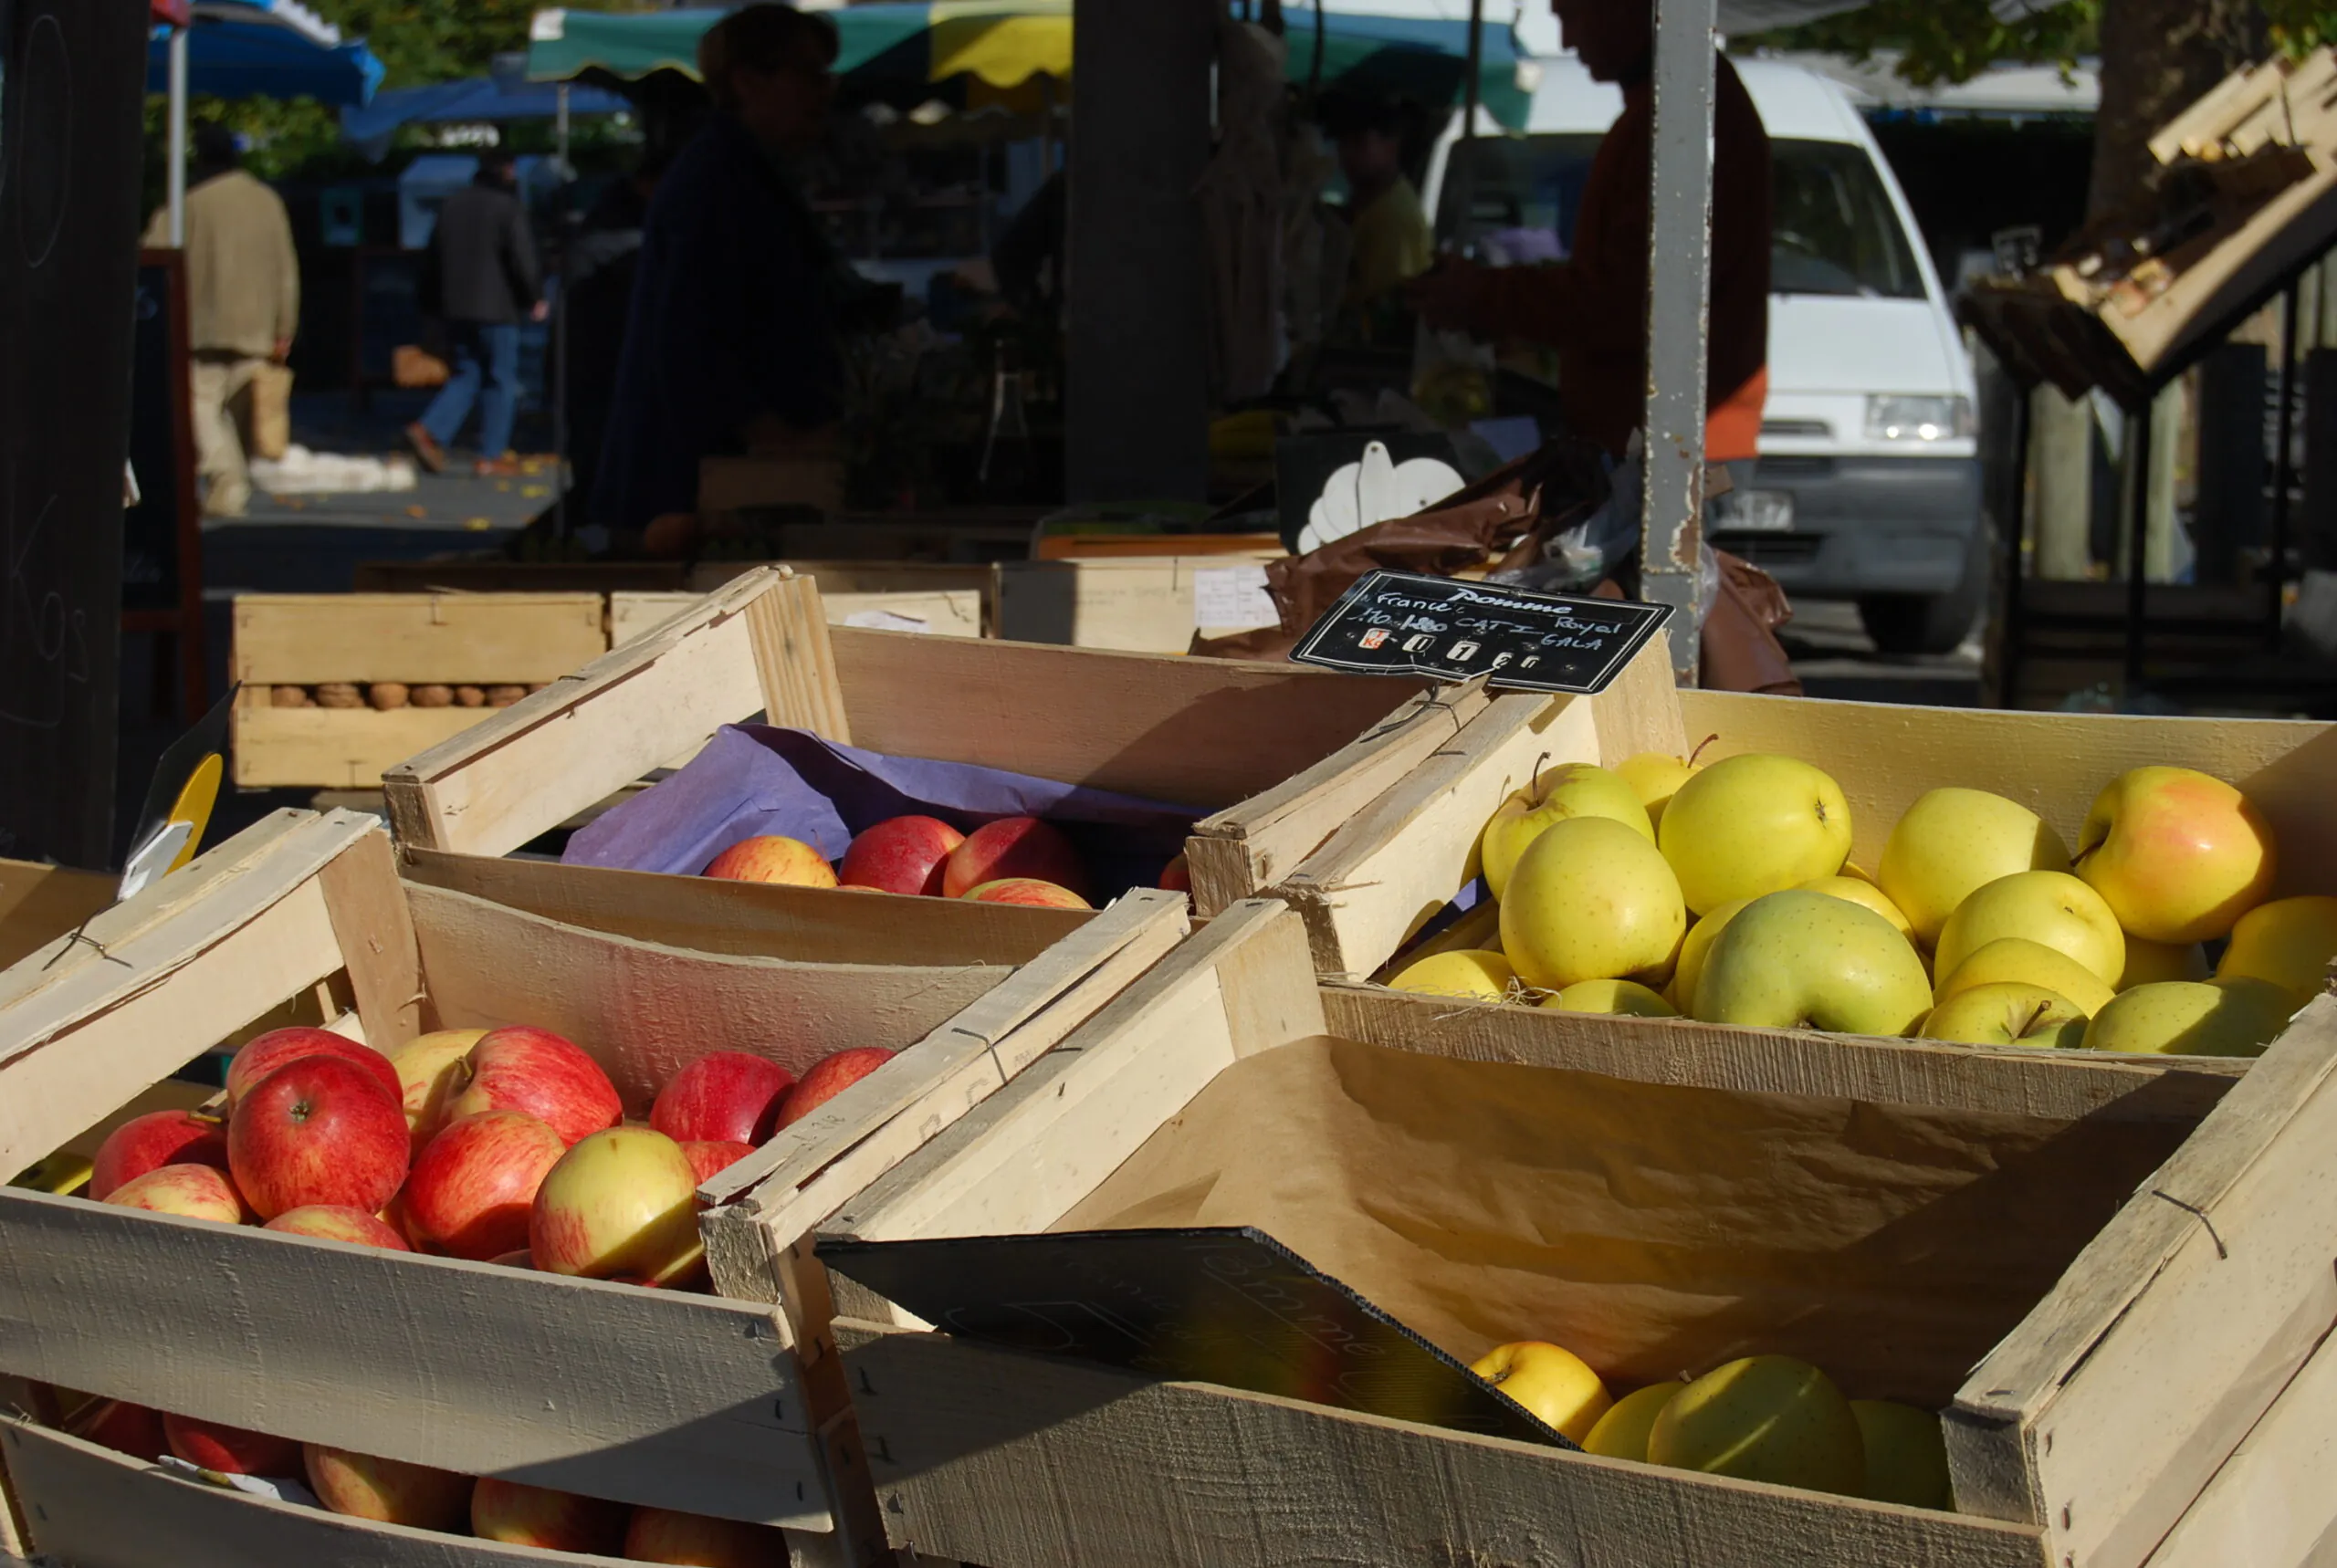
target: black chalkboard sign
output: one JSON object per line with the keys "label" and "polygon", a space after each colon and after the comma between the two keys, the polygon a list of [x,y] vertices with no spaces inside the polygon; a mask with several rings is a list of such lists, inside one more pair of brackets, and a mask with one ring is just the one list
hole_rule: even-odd
{"label": "black chalkboard sign", "polygon": [[1566,1438],[1358,1294],[1256,1228],[1124,1229],[884,1242],[822,1237],[815,1249],[822,1262],[953,1334],[1016,1349],[1095,1361],[1168,1380],[1199,1381],[1449,1428],[1572,1448]]}
{"label": "black chalkboard sign", "polygon": [[137,499],[125,510],[122,573],[122,605],[130,611],[176,611],[181,599],[182,509],[193,506],[196,497],[187,492],[193,472],[188,420],[189,374],[182,262],[176,251],[145,251],[139,266],[133,318],[130,457],[138,487]]}
{"label": "black chalkboard sign", "polygon": [[1361,578],[1317,622],[1292,651],[1291,659],[1346,672],[1463,680],[1490,675],[1492,685],[1561,693],[1593,694],[1609,685],[1672,612],[1669,606],[1637,601],[1552,594],[1485,583],[1377,570]]}

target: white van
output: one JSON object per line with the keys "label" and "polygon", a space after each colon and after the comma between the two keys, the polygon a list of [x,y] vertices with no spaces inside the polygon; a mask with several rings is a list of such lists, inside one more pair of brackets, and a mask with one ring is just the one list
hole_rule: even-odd
{"label": "white van", "polygon": [[[1885,652],[1935,653],[1953,649],[1972,628],[1987,593],[1988,549],[1982,524],[1971,364],[1903,196],[1856,108],[1837,83],[1780,61],[1734,60],[1771,138],[1775,174],[1767,400],[1751,482],[1713,504],[1712,542],[1765,568],[1796,596],[1857,600],[1865,628]],[[1595,81],[1571,55],[1541,59],[1525,132],[1511,133],[1481,117],[1466,214],[1450,164],[1459,132],[1458,115],[1433,153],[1423,194],[1441,240],[1496,262],[1526,263],[1565,255],[1584,180],[1599,139],[1622,110],[1619,89]]]}

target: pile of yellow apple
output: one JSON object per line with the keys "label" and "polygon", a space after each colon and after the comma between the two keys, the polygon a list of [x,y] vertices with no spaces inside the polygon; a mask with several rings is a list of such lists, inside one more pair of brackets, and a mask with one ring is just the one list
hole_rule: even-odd
{"label": "pile of yellow apple", "polygon": [[1590,1454],[1943,1511],[1954,1505],[1940,1420],[1931,1412],[1892,1402],[1847,1399],[1824,1371],[1790,1356],[1766,1354],[1736,1359],[1692,1380],[1654,1384],[1615,1400],[1595,1370],[1556,1343],[1529,1341],[1500,1345],[1472,1364],[1471,1370]]}
{"label": "pile of yellow apple", "polygon": [[2074,857],[2051,826],[2020,803],[1977,789],[1938,788],[1915,800],[1891,831],[1874,874],[1849,862],[1853,822],[1841,788],[1821,769],[1791,757],[1746,753],[1698,768],[1673,757],[1645,753],[1609,769],[1580,762],[1546,769],[1497,810],[1480,841],[1483,877],[1499,904],[1500,948],[1441,952],[1405,967],[1390,983],[1400,989],[1500,998],[1542,993],[1544,1008],[1978,1043],[2233,1056],[2257,1055],[2324,985],[2337,946],[2337,896],[2268,897],[2277,871],[2274,834],[2259,810],[2233,785],[2187,768],[2142,766],[2107,782],[2086,814]]}

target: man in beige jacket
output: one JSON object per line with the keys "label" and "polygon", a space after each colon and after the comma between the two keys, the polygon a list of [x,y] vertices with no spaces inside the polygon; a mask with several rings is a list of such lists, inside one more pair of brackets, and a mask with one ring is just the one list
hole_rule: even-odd
{"label": "man in beige jacket", "polygon": [[[298,262],[284,204],[270,187],[242,170],[233,133],[215,123],[196,127],[194,176],[185,199],[184,253],[192,367],[193,422],[207,516],[241,516],[248,504],[250,486],[240,425],[248,426],[250,385],[260,366],[287,360],[297,329],[299,298]],[[168,214],[157,212],[144,239],[148,246],[168,246]]]}

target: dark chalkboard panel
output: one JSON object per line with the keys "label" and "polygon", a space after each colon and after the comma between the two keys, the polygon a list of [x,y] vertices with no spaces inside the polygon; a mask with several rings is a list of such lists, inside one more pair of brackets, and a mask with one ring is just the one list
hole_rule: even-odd
{"label": "dark chalkboard panel", "polygon": [[1672,612],[1668,605],[1540,592],[1489,583],[1377,570],[1362,578],[1319,620],[1292,652],[1292,659],[1345,672],[1462,680],[1488,675],[1493,686],[1575,694],[1597,693],[1612,682]]}
{"label": "dark chalkboard panel", "polygon": [[145,5],[66,0],[0,0],[0,853],[100,868],[111,855],[121,558],[132,309],[137,263],[147,10]]}
{"label": "dark chalkboard panel", "polygon": [[123,630],[167,633],[175,639],[185,719],[190,722],[205,709],[199,500],[196,492],[183,256],[176,250],[151,249],[141,252],[133,314],[130,458],[139,494],[124,513],[122,574]]}

